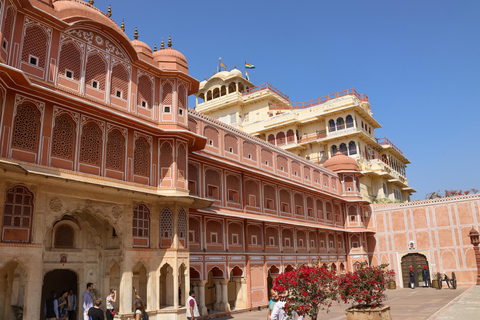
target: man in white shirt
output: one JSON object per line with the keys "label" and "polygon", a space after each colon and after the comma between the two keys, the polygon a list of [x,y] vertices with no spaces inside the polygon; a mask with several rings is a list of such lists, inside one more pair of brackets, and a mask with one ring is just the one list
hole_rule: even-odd
{"label": "man in white shirt", "polygon": [[[270,317],[271,320],[295,320],[296,316],[297,316],[296,312],[293,312],[293,318],[291,318],[287,315],[285,313],[284,307],[286,303],[287,302],[279,300],[275,305]],[[296,320],[303,320],[303,316],[299,316]]]}
{"label": "man in white shirt", "polygon": [[200,316],[195,298],[195,291],[191,290],[189,292],[189,296],[186,303],[186,315],[188,320],[193,320]]}

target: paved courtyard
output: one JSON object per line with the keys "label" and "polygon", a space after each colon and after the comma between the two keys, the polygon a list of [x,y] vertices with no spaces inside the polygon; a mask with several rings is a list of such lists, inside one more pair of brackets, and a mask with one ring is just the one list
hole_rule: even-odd
{"label": "paved courtyard", "polygon": [[[391,306],[391,314],[393,319],[423,320],[430,319],[440,320],[459,319],[478,319],[480,312],[480,285],[472,288],[459,288],[455,290],[446,289],[438,290],[430,288],[403,289],[387,290],[387,294],[388,298],[386,304]],[[252,311],[225,316],[214,318],[217,320],[225,320],[229,319],[242,320],[267,319],[267,313],[266,308],[259,311]],[[318,320],[339,320],[346,319],[345,310],[347,307],[345,304],[335,305],[331,308],[329,313],[320,313]],[[471,314],[475,316],[468,316]]]}

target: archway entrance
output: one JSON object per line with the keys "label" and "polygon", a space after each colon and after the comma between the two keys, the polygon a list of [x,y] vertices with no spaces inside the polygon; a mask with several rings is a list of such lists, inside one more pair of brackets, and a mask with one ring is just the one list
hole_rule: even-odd
{"label": "archway entrance", "polygon": [[16,314],[17,310],[15,307],[24,307],[25,303],[25,269],[18,262],[12,261],[0,269],[0,319],[15,319],[14,315]]}
{"label": "archway entrance", "polygon": [[271,290],[273,287],[273,282],[276,277],[280,274],[280,270],[274,265],[269,268],[268,270],[267,282],[268,298],[269,302],[272,299]]}
{"label": "archway entrance", "polygon": [[419,287],[419,275],[420,277],[425,266],[429,267],[427,259],[425,255],[417,253],[410,253],[403,257],[402,258],[401,266],[402,270],[403,284],[404,289],[409,287],[410,277],[409,275],[410,267],[412,267],[415,274],[415,287]]}
{"label": "archway entrance", "polygon": [[65,269],[57,269],[47,273],[44,277],[43,285],[42,290],[42,300],[40,314],[42,320],[45,319],[44,310],[45,305],[45,301],[50,297],[50,291],[55,290],[57,299],[63,290],[73,289],[73,293],[77,295],[77,302],[79,294],[78,289],[78,281],[77,274],[71,270]]}

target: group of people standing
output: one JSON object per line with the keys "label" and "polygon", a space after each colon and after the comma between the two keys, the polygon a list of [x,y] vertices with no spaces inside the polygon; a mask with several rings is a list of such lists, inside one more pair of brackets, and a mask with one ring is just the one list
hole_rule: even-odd
{"label": "group of people standing", "polygon": [[[427,266],[425,265],[423,270],[422,271],[422,278],[424,282],[424,287],[429,287],[430,279],[430,273]],[[413,271],[413,267],[410,267],[409,275],[410,279],[409,284],[411,289],[415,289],[415,272]]]}
{"label": "group of people standing", "polygon": [[76,296],[73,292],[73,289],[71,289],[62,291],[58,299],[55,290],[50,291],[50,297],[46,301],[44,310],[45,316],[47,320],[59,320],[57,319],[66,320],[75,320],[75,316],[77,308],[77,300]]}

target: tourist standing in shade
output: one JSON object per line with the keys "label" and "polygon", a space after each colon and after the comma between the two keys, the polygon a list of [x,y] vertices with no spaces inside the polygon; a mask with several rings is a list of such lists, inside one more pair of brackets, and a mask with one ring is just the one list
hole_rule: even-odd
{"label": "tourist standing in shade", "polygon": [[58,303],[57,299],[55,299],[56,294],[54,290],[53,291],[52,289],[50,298],[47,299],[45,305],[45,314],[46,320],[56,320],[59,318],[58,311]]}
{"label": "tourist standing in shade", "polygon": [[83,314],[84,320],[89,320],[88,311],[94,306],[92,290],[94,289],[94,287],[93,283],[88,282],[86,286],[87,290],[84,292],[82,297],[83,301]]}
{"label": "tourist standing in shade", "polygon": [[66,290],[64,290],[58,300],[59,318],[62,320],[67,320],[69,319],[67,310],[70,303],[68,299],[68,291]]}
{"label": "tourist standing in shade", "polygon": [[197,304],[195,298],[195,291],[191,290],[189,292],[189,297],[187,298],[186,305],[187,309],[186,311],[186,315],[188,320],[193,320],[200,316]]}
{"label": "tourist standing in shade", "polygon": [[69,298],[70,304],[67,308],[69,316],[69,320],[76,320],[77,306],[77,297],[75,293],[74,294],[73,289],[69,289],[68,300]]}
{"label": "tourist standing in shade", "polygon": [[281,300],[277,301],[270,316],[270,320],[295,320],[295,319],[299,320],[303,320],[303,316],[299,316],[297,319],[297,314],[294,310],[292,317],[290,317],[286,314],[284,309],[285,307],[286,302]]}

